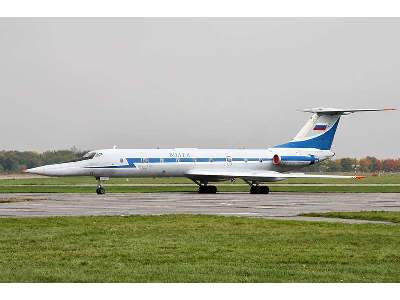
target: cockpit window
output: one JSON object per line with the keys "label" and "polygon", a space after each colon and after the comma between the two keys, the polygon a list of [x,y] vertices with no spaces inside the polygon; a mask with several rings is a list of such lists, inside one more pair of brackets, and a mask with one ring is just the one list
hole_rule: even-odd
{"label": "cockpit window", "polygon": [[104,154],[100,152],[99,152],[97,153],[96,153],[94,157],[97,157],[95,158],[100,157]]}
{"label": "cockpit window", "polygon": [[93,159],[96,155],[96,152],[88,152],[88,153],[83,156],[83,157],[68,161],[69,162],[75,162],[87,160]]}
{"label": "cockpit window", "polygon": [[95,152],[90,152],[86,154],[80,159],[83,160],[88,160],[94,158],[96,154]]}

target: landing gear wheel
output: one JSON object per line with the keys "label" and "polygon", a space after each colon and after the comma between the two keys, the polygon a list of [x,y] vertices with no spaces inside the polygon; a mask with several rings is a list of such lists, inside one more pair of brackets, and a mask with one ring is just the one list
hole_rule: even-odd
{"label": "landing gear wheel", "polygon": [[259,188],[261,187],[254,185],[252,185],[250,189],[250,194],[259,194]]}
{"label": "landing gear wheel", "polygon": [[260,186],[260,193],[263,194],[269,194],[270,191],[268,186]]}
{"label": "landing gear wheel", "polygon": [[206,194],[215,194],[217,191],[217,187],[215,186],[214,186],[203,185],[199,186],[199,193]]}
{"label": "landing gear wheel", "polygon": [[269,194],[269,187],[267,186],[262,186],[252,185],[250,189],[250,194]]}
{"label": "landing gear wheel", "polygon": [[105,194],[105,189],[103,185],[103,180],[108,180],[108,178],[100,177],[96,177],[97,182],[97,186],[96,193],[99,195],[101,195]]}
{"label": "landing gear wheel", "polygon": [[217,193],[217,187],[215,186],[208,186],[209,192],[209,193],[213,194]]}
{"label": "landing gear wheel", "polygon": [[105,188],[103,187],[99,187],[96,189],[96,193],[99,195],[101,195],[105,194]]}

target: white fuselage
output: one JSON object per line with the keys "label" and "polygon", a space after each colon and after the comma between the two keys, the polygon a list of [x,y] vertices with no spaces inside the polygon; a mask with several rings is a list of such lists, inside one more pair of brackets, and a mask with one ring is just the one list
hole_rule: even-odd
{"label": "white fuselage", "polygon": [[185,148],[177,148],[175,149],[106,149],[89,152],[89,158],[79,161],[44,166],[30,169],[30,173],[52,176],[83,176],[106,177],[185,177],[188,171],[195,169],[219,170],[268,171],[286,172],[310,165],[332,157],[334,153],[329,150],[284,148],[254,149],[207,149]]}

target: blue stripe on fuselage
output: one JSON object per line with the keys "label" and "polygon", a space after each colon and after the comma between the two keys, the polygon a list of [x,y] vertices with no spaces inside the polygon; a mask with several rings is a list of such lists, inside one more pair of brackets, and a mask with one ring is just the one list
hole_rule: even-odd
{"label": "blue stripe on fuselage", "polygon": [[[149,164],[175,163],[203,163],[222,162],[226,162],[226,158],[173,158],[148,158],[147,160]],[[116,169],[119,168],[136,168],[136,164],[146,164],[146,162],[143,162],[143,158],[127,158],[128,165],[123,165],[101,166],[91,166],[86,168],[94,168],[98,169],[103,168],[112,168]],[[315,158],[308,156],[282,156],[281,159],[283,161],[311,162],[315,162]],[[244,158],[232,157],[232,162],[260,162],[271,161],[273,158]]]}

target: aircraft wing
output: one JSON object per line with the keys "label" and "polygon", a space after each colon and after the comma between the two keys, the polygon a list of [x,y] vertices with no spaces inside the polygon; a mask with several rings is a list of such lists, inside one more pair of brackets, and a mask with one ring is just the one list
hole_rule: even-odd
{"label": "aircraft wing", "polygon": [[210,169],[198,170],[194,169],[187,172],[186,176],[190,178],[197,179],[221,180],[226,179],[239,178],[251,181],[268,182],[278,181],[287,179],[292,178],[321,178],[344,179],[361,179],[366,177],[364,176],[351,176],[329,175],[319,175],[299,173],[283,173],[272,171],[231,170],[224,170]]}

